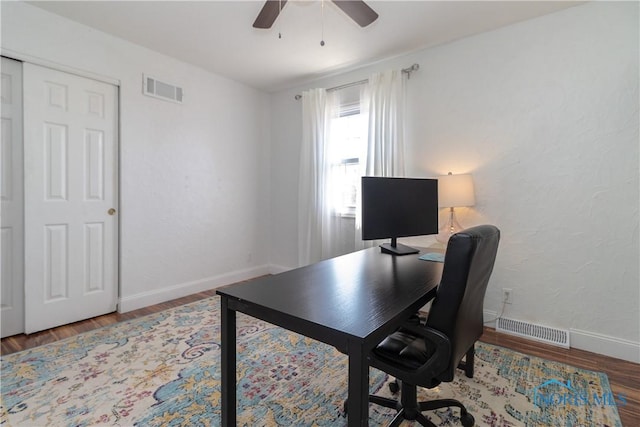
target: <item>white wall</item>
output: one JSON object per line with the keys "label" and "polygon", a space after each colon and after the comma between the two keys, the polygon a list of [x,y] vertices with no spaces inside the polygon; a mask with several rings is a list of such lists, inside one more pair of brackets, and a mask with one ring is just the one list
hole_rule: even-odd
{"label": "white wall", "polygon": [[328,87],[364,78],[375,70],[406,67],[417,61],[421,67],[408,82],[407,175],[417,177],[432,177],[449,172],[474,174],[477,206],[462,212],[462,224],[495,223],[502,231],[502,239],[495,271],[485,301],[485,309],[499,312],[502,287],[513,288],[513,304],[506,306],[504,316],[571,330],[572,346],[640,362],[639,193],[638,4],[629,2],[590,3],[359,70],[272,95],[272,143],[273,229],[278,236],[278,245],[272,248],[272,263],[284,266],[296,266],[296,223],[298,147],[301,135],[300,105],[292,96],[309,87]]}
{"label": "white wall", "polygon": [[[21,2],[2,2],[2,51],[4,55],[37,58],[120,81],[120,153],[121,299],[120,310],[125,311],[264,273],[268,270],[267,229],[269,214],[269,177],[268,173],[270,117],[268,107],[268,96],[264,93],[87,27]],[[180,105],[144,96],[141,91],[143,72],[184,87],[184,103]]]}

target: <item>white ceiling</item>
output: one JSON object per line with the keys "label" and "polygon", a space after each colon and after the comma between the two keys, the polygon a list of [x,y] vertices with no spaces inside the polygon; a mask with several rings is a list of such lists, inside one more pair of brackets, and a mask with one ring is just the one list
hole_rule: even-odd
{"label": "white ceiling", "polygon": [[569,1],[366,1],[380,16],[376,22],[362,29],[328,0],[324,5],[324,47],[320,46],[323,25],[321,0],[309,1],[289,1],[271,30],[253,29],[252,24],[263,5],[263,1],[237,1],[42,1],[30,3],[49,11],[245,84],[270,92],[299,85],[341,70],[352,69],[386,59],[557,11],[581,3]]}

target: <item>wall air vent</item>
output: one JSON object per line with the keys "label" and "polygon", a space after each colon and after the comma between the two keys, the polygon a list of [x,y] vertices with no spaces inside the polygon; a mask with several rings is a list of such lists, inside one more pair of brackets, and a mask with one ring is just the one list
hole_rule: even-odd
{"label": "wall air vent", "polygon": [[148,75],[143,75],[143,93],[149,96],[177,103],[182,103],[183,99],[183,88],[164,82],[160,81],[157,79]]}
{"label": "wall air vent", "polygon": [[548,327],[512,319],[504,318],[499,318],[496,324],[496,331],[502,332],[558,346],[566,348],[570,348],[569,331],[555,328]]}

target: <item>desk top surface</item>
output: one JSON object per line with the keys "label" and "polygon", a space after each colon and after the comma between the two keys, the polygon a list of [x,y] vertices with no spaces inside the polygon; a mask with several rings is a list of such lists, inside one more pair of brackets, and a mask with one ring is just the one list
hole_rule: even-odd
{"label": "desk top surface", "polygon": [[334,258],[279,274],[259,278],[220,289],[217,293],[228,298],[297,319],[364,339],[370,336],[389,322],[401,316],[405,316],[408,309],[417,310],[433,296],[433,292],[440,281],[443,263],[418,260],[419,256],[428,251],[422,248],[420,254],[397,256],[381,253],[380,248],[375,247]]}

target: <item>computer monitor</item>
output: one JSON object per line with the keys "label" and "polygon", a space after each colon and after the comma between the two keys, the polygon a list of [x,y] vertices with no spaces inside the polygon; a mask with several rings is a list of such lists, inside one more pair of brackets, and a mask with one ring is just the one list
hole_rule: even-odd
{"label": "computer monitor", "polygon": [[390,238],[392,243],[386,243],[381,246],[383,252],[395,255],[405,255],[419,252],[419,250],[408,246],[397,243],[397,238],[404,237],[434,234],[438,234],[438,206],[437,179],[373,177],[362,177],[362,240],[386,239]]}

